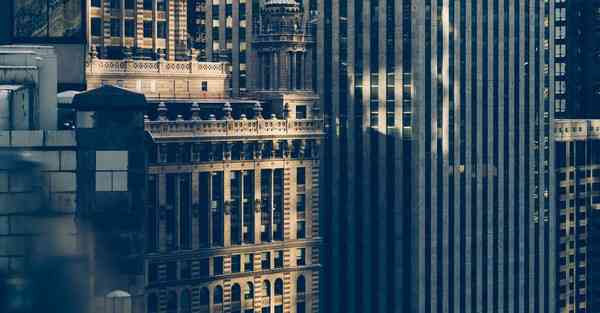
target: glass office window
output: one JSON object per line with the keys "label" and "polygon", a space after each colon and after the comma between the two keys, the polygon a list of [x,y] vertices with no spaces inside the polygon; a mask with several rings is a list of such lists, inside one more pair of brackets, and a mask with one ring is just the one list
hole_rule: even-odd
{"label": "glass office window", "polygon": [[13,12],[13,28],[14,36],[19,42],[19,39],[35,39],[52,41],[52,39],[83,39],[83,1],[79,0],[12,0]]}

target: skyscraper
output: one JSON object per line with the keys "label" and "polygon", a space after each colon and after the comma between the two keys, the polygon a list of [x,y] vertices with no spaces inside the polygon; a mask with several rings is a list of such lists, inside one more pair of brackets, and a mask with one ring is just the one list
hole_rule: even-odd
{"label": "skyscraper", "polygon": [[323,180],[324,186],[323,199],[326,246],[325,250],[324,311],[331,312],[556,312],[556,260],[557,216],[554,200],[553,110],[554,96],[554,3],[545,1],[397,0],[321,1],[318,5],[319,17],[317,47],[318,89],[327,121]]}

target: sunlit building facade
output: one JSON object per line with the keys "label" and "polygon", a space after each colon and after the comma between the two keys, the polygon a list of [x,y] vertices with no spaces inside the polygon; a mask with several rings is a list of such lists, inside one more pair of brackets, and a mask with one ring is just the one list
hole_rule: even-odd
{"label": "sunlit building facade", "polygon": [[319,19],[317,46],[318,90],[325,116],[327,133],[324,148],[323,197],[325,246],[323,287],[324,311],[331,312],[557,312],[557,213],[554,197],[555,186],[553,133],[554,77],[554,3],[546,1],[381,0],[349,1],[321,0],[318,7]]}
{"label": "sunlit building facade", "polygon": [[598,120],[564,119],[556,121],[555,126],[557,173],[558,178],[557,189],[557,204],[560,214],[559,221],[560,225],[559,236],[559,306],[560,312],[593,312],[593,308],[598,305],[596,299],[599,290],[594,285],[598,276],[594,271],[600,263],[597,254],[598,226],[600,207],[600,159],[598,153],[600,149],[600,124]]}

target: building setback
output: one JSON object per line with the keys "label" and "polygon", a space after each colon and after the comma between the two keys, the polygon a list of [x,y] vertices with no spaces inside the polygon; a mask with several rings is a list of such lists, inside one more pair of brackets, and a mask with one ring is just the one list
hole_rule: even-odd
{"label": "building setback", "polygon": [[554,84],[554,3],[541,1],[399,0],[340,1],[323,0],[319,2],[319,23],[317,33],[317,85],[325,116],[327,134],[324,147],[323,196],[325,239],[323,294],[324,312],[556,312],[556,281],[557,213],[555,203],[553,124]]}

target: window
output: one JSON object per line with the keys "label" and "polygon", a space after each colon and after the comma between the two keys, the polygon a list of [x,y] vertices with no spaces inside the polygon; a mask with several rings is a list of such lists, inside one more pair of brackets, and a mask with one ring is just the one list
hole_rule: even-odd
{"label": "window", "polygon": [[297,251],[297,257],[296,255],[297,261],[297,266],[302,266],[306,265],[306,252],[305,248],[298,248]]}
{"label": "window", "polygon": [[149,283],[157,282],[158,280],[158,264],[153,263],[148,265],[148,279]]}
{"label": "window", "polygon": [[282,250],[276,251],[274,263],[275,268],[283,268],[284,264],[284,251]]}
{"label": "window", "polygon": [[266,298],[267,296],[267,298],[271,296],[271,285],[269,280],[264,280],[263,283],[263,293]]}
{"label": "window", "polygon": [[110,8],[113,9],[119,9],[120,7],[120,0],[110,0]]}
{"label": "window", "polygon": [[231,272],[234,273],[239,273],[241,269],[240,268],[241,260],[240,255],[233,255],[231,258]]}
{"label": "window", "polygon": [[239,302],[241,299],[241,289],[239,285],[240,284],[235,283],[232,287],[231,292],[231,301],[234,302]]}
{"label": "window", "polygon": [[128,186],[127,170],[128,168],[128,151],[96,151],[96,191],[128,191]]}
{"label": "window", "polygon": [[306,237],[306,228],[305,230],[306,225],[305,221],[301,220],[302,221],[297,221],[297,239],[305,239]]}
{"label": "window", "polygon": [[223,300],[223,291],[221,286],[217,286],[214,291],[214,298],[213,300],[214,304],[222,304]]}
{"label": "window", "polygon": [[305,293],[306,287],[305,277],[302,275],[301,275],[297,278],[296,291],[298,293]]}
{"label": "window", "polygon": [[275,292],[274,290],[275,296],[282,296],[283,294],[283,281],[281,278],[277,278],[275,282]]}
{"label": "window", "polygon": [[135,5],[136,1],[134,0],[125,0],[125,9],[134,9],[135,7]]}
{"label": "window", "polygon": [[115,37],[117,36],[121,36],[121,23],[119,19],[111,19],[111,36]]}
{"label": "window", "polygon": [[302,167],[298,167],[300,168],[297,168],[296,178],[297,182],[296,181],[297,185],[304,185],[306,181],[306,169]]}
{"label": "window", "polygon": [[190,313],[191,311],[191,293],[189,289],[186,289],[181,292],[181,296],[180,303],[181,305],[179,313]]}
{"label": "window", "polygon": [[244,255],[244,270],[245,272],[249,272],[253,271],[253,260],[254,254],[248,254]]}
{"label": "window", "polygon": [[166,11],[167,7],[166,2],[168,1],[166,0],[157,0],[157,10],[162,11]]}
{"label": "window", "polygon": [[131,19],[127,19],[126,21],[125,19],[125,36],[128,37],[135,37],[135,21]]}
{"label": "window", "polygon": [[185,261],[181,262],[180,274],[180,278],[183,279],[190,279],[191,277],[191,261]]}
{"label": "window", "polygon": [[296,313],[305,313],[306,311],[306,307],[305,302],[297,302],[296,307]]}
{"label": "window", "polygon": [[151,21],[144,21],[143,24],[143,34],[145,38],[152,38],[153,36],[153,22]]}
{"label": "window", "polygon": [[277,313],[283,313],[283,305],[276,305],[274,308],[274,312]]}
{"label": "window", "polygon": [[254,287],[252,283],[250,282],[249,281],[246,285],[244,293],[244,298],[247,299],[253,299],[254,297]]}
{"label": "window", "polygon": [[305,212],[305,201],[306,195],[304,194],[297,194],[297,201],[296,206],[297,212],[301,212],[301,213]]}
{"label": "window", "polygon": [[219,256],[220,257],[214,257],[213,261],[214,271],[214,275],[222,275],[223,273],[223,257]]}
{"label": "window", "polygon": [[91,0],[91,6],[94,7],[101,7],[101,0]]}
{"label": "window", "polygon": [[100,18],[94,18],[91,18],[91,32],[92,36],[102,36],[102,23]]}
{"label": "window", "polygon": [[263,252],[261,255],[261,269],[266,270],[270,269],[271,265],[270,259],[271,257],[270,252]]}
{"label": "window", "polygon": [[307,116],[306,105],[297,105],[296,108],[296,119],[306,119]]}
{"label": "window", "polygon": [[153,10],[153,1],[151,0],[144,0],[143,3],[143,9],[146,10]]}
{"label": "window", "polygon": [[207,287],[203,287],[200,292],[200,305],[203,306],[208,306],[209,304],[210,296],[209,291]]}
{"label": "window", "polygon": [[201,90],[204,91],[208,91],[208,82],[206,81],[202,81],[201,84]]}
{"label": "window", "polygon": [[208,277],[209,275],[209,259],[207,258],[203,259],[200,259],[200,276],[203,277]]}
{"label": "window", "polygon": [[167,312],[170,313],[175,313],[177,312],[178,302],[177,295],[176,291],[172,290],[168,292],[167,297]]}
{"label": "window", "polygon": [[167,280],[171,281],[173,280],[177,280],[177,263],[175,262],[171,262],[167,263]]}
{"label": "window", "polygon": [[158,21],[160,22],[157,22],[157,37],[160,38],[166,38],[167,36],[167,31],[166,22],[162,21]]}
{"label": "window", "polygon": [[147,308],[147,312],[150,313],[157,313],[158,311],[158,298],[156,294],[154,293],[150,293],[148,296]]}

